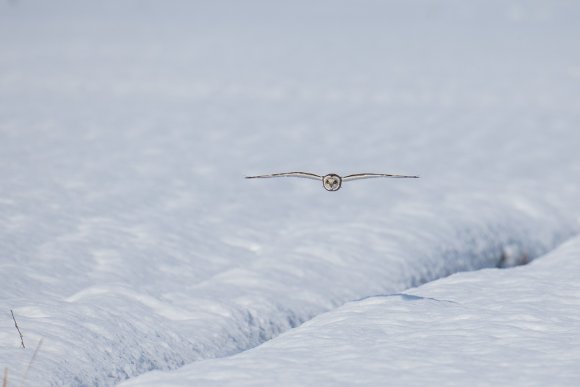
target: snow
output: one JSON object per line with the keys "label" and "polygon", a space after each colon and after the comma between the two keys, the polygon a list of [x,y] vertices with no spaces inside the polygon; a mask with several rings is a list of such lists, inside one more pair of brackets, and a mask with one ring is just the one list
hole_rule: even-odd
{"label": "snow", "polygon": [[[283,5],[266,2],[107,1],[91,2],[0,2],[0,303],[6,311],[0,321],[0,364],[9,369],[9,385],[17,385],[40,337],[44,341],[28,375],[27,385],[112,385],[128,379],[127,385],[269,384],[292,385],[378,384],[387,379],[402,385],[435,384],[577,385],[580,377],[571,365],[578,360],[578,293],[573,281],[578,253],[576,236],[580,228],[579,83],[580,55],[577,46],[579,6],[571,2],[437,1],[402,2],[296,1]],[[244,180],[243,176],[294,170],[327,173],[381,172],[420,175],[421,179],[375,179],[347,182],[339,192],[326,192],[318,182],[304,179]],[[533,264],[506,270],[479,270],[527,263],[541,256]],[[25,350],[12,321],[11,308],[24,335]]]}
{"label": "snow", "polygon": [[151,373],[120,385],[125,386],[151,386],[234,385],[238,386],[391,385],[422,386],[426,385],[473,386],[499,385],[522,386],[576,385],[580,377],[579,361],[580,287],[576,278],[580,268],[580,238],[576,238],[541,259],[527,266],[509,270],[488,269],[482,271],[456,274],[405,292],[355,301],[316,317],[301,326],[254,349],[231,357],[197,362],[171,373]]}

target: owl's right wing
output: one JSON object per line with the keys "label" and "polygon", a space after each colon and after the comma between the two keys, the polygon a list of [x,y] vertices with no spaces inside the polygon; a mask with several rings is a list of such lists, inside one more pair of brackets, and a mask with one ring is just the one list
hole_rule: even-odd
{"label": "owl's right wing", "polygon": [[284,173],[277,173],[264,175],[252,176],[246,176],[245,179],[260,178],[284,177],[296,177],[312,179],[318,180],[322,180],[322,176],[316,174],[305,172],[288,172]]}

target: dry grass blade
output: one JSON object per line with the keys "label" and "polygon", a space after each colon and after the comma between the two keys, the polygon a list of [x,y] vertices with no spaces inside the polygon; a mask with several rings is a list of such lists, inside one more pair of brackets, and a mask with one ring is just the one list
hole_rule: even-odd
{"label": "dry grass blade", "polygon": [[38,353],[43,341],[42,337],[39,341],[39,342],[27,367],[23,375],[22,381],[20,386],[23,387],[24,387],[25,382],[29,371]]}
{"label": "dry grass blade", "polygon": [[23,336],[19,328],[15,318],[14,314],[12,310],[10,310],[15,326],[20,336],[21,342],[22,347],[25,348],[24,342],[23,340]]}
{"label": "dry grass blade", "polygon": [[8,368],[4,368],[3,384],[2,387],[7,387],[8,385]]}

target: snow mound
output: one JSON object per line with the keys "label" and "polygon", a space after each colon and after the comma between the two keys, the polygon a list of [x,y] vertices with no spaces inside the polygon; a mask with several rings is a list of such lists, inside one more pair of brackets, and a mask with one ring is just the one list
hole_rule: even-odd
{"label": "snow mound", "polygon": [[311,386],[394,385],[417,386],[481,386],[498,385],[521,386],[576,386],[580,381],[580,285],[576,278],[580,268],[580,238],[575,238],[541,259],[527,266],[509,270],[489,270],[457,274],[406,292],[352,302],[315,318],[299,327],[257,348],[232,357],[198,362],[171,373],[151,373],[121,384],[125,386]]}
{"label": "snow mound", "polygon": [[[252,348],[322,313],[349,301],[377,295],[388,295],[459,271],[504,265],[506,257],[530,260],[553,248],[571,233],[574,225],[547,207],[542,217],[537,218],[520,211],[499,208],[491,213],[488,206],[481,207],[483,212],[454,213],[444,206],[439,210],[409,215],[410,203],[405,210],[393,211],[388,219],[372,224],[371,219],[339,225],[306,224],[279,242],[275,253],[259,255],[242,267],[231,268],[195,284],[182,283],[179,291],[138,291],[125,284],[112,282],[86,287],[63,299],[45,292],[34,299],[20,298],[14,309],[30,343],[44,337],[43,350],[35,363],[35,380],[47,380],[51,383],[108,384],[154,369],[172,369],[196,360],[227,356]],[[29,352],[6,349],[2,352],[13,370],[26,363]],[[15,270],[14,277],[25,274],[40,283],[45,279],[34,267]],[[129,276],[135,262],[127,262],[119,267]],[[17,340],[5,322],[5,340]],[[438,211],[446,211],[447,218],[437,216]],[[149,276],[156,276],[153,267]]]}

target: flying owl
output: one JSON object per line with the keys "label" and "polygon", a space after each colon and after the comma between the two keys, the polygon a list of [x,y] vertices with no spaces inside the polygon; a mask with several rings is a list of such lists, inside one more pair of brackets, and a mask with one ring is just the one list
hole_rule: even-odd
{"label": "flying owl", "polygon": [[323,176],[312,173],[304,172],[288,172],[284,173],[277,173],[265,175],[251,176],[247,176],[246,179],[261,178],[284,177],[296,177],[312,179],[322,181],[323,187],[328,191],[337,191],[342,187],[342,183],[353,180],[384,177],[401,178],[417,178],[420,176],[411,176],[390,174],[378,173],[361,173],[348,175],[342,177],[334,173],[330,173]]}

